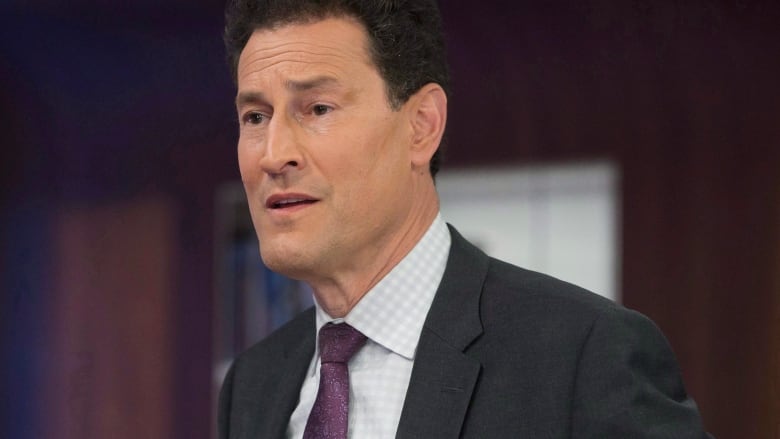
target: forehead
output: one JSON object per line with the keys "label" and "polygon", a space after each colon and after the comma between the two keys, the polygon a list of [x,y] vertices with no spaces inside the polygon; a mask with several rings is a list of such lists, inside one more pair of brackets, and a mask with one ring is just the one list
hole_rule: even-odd
{"label": "forehead", "polygon": [[251,36],[240,55],[237,72],[239,83],[270,72],[282,71],[286,73],[316,69],[339,76],[349,72],[350,68],[358,66],[374,67],[369,55],[367,36],[363,26],[355,20],[346,18],[329,18],[310,23],[295,23],[269,29],[256,30]]}

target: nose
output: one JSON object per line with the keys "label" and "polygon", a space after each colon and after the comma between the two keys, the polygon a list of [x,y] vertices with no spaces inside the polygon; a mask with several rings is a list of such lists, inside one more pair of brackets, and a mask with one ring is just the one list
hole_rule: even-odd
{"label": "nose", "polygon": [[261,157],[260,164],[262,170],[270,175],[279,175],[304,166],[304,158],[302,152],[301,144],[299,143],[300,137],[296,126],[296,122],[289,117],[282,114],[278,114],[270,120],[268,128],[264,153]]}

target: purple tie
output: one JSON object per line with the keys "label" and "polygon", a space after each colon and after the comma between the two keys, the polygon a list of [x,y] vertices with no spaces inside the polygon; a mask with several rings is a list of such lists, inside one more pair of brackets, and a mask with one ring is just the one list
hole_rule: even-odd
{"label": "purple tie", "polygon": [[348,426],[349,386],[348,360],[366,343],[366,336],[346,323],[336,324],[328,323],[319,330],[319,345],[321,360],[320,382],[316,399],[309,416],[303,437],[305,439],[346,439]]}

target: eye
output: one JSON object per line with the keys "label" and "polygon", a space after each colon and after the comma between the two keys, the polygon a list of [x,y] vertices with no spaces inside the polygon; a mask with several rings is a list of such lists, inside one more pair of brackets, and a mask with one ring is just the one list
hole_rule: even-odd
{"label": "eye", "polygon": [[256,112],[249,112],[242,117],[242,122],[246,124],[256,125],[260,124],[265,121],[266,117],[262,113]]}
{"label": "eye", "polygon": [[322,104],[317,104],[313,106],[312,107],[312,113],[317,116],[320,116],[328,113],[332,111],[333,109],[332,107]]}

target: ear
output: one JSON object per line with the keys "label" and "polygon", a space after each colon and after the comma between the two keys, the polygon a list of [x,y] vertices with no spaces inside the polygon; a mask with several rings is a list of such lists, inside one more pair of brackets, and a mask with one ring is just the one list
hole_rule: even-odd
{"label": "ear", "polygon": [[413,167],[427,172],[431,158],[439,146],[446,126],[447,110],[447,96],[441,86],[435,83],[429,83],[424,86],[413,95],[408,102],[410,106],[410,117],[413,135],[410,152]]}

